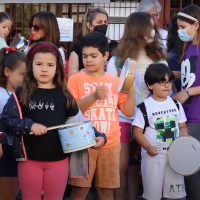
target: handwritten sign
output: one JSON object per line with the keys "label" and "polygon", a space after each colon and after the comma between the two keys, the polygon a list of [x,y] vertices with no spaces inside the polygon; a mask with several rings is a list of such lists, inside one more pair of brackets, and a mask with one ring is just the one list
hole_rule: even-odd
{"label": "handwritten sign", "polygon": [[57,18],[58,23],[60,32],[60,41],[73,41],[73,19],[65,18]]}

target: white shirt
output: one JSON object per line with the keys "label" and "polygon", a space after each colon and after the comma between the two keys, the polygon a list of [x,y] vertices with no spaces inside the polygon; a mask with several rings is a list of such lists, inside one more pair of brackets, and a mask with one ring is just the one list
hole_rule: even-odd
{"label": "white shirt", "polygon": [[61,48],[58,49],[61,55],[63,61],[64,69],[66,67],[66,63],[64,50]]}
{"label": "white shirt", "polygon": [[[7,92],[4,88],[0,87],[0,115],[2,113],[3,109],[9,98],[10,97]],[[10,95],[13,93],[9,92]]]}
{"label": "white shirt", "polygon": [[[137,64],[137,68],[135,74],[135,80],[133,84],[134,91],[135,95],[136,105],[137,105],[143,102],[150,94],[150,93],[145,83],[144,79],[144,75],[148,66],[153,63],[155,62],[149,58],[144,50],[143,50],[139,52],[139,55],[137,61],[136,59]],[[112,57],[109,61],[107,65],[107,72],[115,76],[117,76],[117,69],[115,64],[116,58],[117,57]],[[131,117],[126,117],[119,109],[118,111],[119,117],[119,121],[121,122],[125,122],[132,123],[133,119],[134,119],[134,115]],[[160,62],[163,63],[167,65],[167,62],[163,60],[163,61]]]}
{"label": "white shirt", "polygon": [[[162,102],[155,101],[152,97],[150,97],[144,100],[145,105],[149,124],[149,127],[146,128],[144,135],[148,142],[153,146],[160,150],[162,147],[162,151],[166,151],[167,153],[167,149],[173,140],[179,137],[179,129],[178,125],[179,123],[183,123],[187,121],[182,105],[178,102],[179,104],[179,111],[175,103],[172,99],[172,98],[168,96],[166,100]],[[141,128],[144,129],[145,123],[143,115],[140,109],[138,108],[137,108],[134,120],[132,124],[133,125]],[[141,152],[142,156],[149,157],[151,157],[143,147]],[[166,155],[162,154],[158,154],[158,155],[153,158],[166,158]]]}
{"label": "white shirt", "polygon": [[166,51],[167,51],[167,42],[168,32],[166,30],[159,28],[158,27],[158,31],[161,39],[159,39],[159,43],[162,48]]}

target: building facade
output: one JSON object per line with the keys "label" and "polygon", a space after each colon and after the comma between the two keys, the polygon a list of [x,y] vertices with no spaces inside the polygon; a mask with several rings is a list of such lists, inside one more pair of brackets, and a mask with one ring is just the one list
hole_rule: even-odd
{"label": "building facade", "polygon": [[[126,20],[130,13],[135,12],[140,0],[136,1],[136,0],[81,0],[66,1],[69,2],[73,2],[75,3],[48,3],[50,2],[55,2],[55,0],[37,0],[30,4],[28,0],[19,0],[16,2],[28,2],[26,3],[8,3],[13,1],[5,0],[7,1],[0,0],[0,11],[4,11],[8,13],[13,17],[14,21],[13,25],[13,29],[20,29],[25,37],[28,37],[30,34],[30,30],[28,24],[30,17],[35,13],[41,11],[50,11],[54,13],[58,17],[73,18],[74,24],[74,36],[77,34],[81,26],[83,18],[86,12],[89,7],[102,7],[108,12],[109,16],[109,26],[107,34],[108,37],[113,40],[119,40],[123,34],[124,24]],[[170,19],[173,15],[184,7],[191,4],[196,4],[200,6],[200,0],[158,0],[161,4],[162,8],[159,21],[161,27],[166,28],[167,23],[169,23]],[[70,52],[71,47],[72,43],[70,41],[67,45],[68,52]],[[49,2],[47,3],[36,3],[41,1],[44,2]],[[85,3],[79,3],[83,1]],[[62,0],[59,1],[62,2]]]}

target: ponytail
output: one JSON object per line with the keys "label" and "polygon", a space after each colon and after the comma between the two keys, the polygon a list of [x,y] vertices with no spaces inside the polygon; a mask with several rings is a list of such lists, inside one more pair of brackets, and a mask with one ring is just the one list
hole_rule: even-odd
{"label": "ponytail", "polygon": [[6,48],[2,48],[0,51],[0,87],[6,88],[4,87],[6,87],[7,79],[7,78],[4,73],[5,68],[4,63],[4,59],[6,56]]}
{"label": "ponytail", "polygon": [[12,71],[16,69],[19,65],[21,62],[25,62],[25,54],[19,51],[11,51],[7,52],[6,48],[2,48],[0,51],[0,87],[6,88],[7,81],[7,77],[6,77],[4,72],[5,70],[5,68],[7,68]]}

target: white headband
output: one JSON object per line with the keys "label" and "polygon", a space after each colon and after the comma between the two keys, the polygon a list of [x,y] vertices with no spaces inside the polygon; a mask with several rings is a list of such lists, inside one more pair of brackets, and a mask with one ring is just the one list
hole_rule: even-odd
{"label": "white headband", "polygon": [[179,11],[178,16],[182,16],[186,18],[190,19],[196,22],[197,22],[199,21],[195,18],[185,13],[181,12],[180,13]]}

